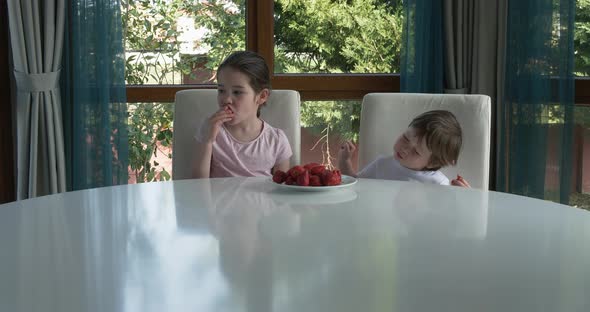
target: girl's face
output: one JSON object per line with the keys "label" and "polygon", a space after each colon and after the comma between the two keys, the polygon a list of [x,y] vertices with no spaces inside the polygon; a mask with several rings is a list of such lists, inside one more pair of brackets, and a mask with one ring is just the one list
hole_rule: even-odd
{"label": "girl's face", "polygon": [[426,144],[426,140],[421,137],[417,136],[416,130],[412,127],[409,127],[396,141],[393,148],[394,154],[394,158],[398,160],[404,167],[415,170],[423,170],[429,168],[430,159],[432,154]]}
{"label": "girl's face", "polygon": [[218,87],[218,104],[221,108],[231,110],[234,114],[234,118],[226,124],[233,125],[239,124],[245,121],[249,121],[257,118],[258,107],[264,103],[268,99],[269,89],[263,89],[260,93],[256,93],[250,84],[250,78],[245,74],[232,68],[227,67],[222,69],[217,73]]}

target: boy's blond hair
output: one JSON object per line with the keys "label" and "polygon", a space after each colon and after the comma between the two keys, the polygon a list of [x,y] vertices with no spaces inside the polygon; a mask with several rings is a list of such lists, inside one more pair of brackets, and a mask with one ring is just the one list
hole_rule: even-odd
{"label": "boy's blond hair", "polygon": [[426,145],[432,154],[428,165],[430,170],[437,170],[443,167],[456,164],[458,159],[462,144],[462,131],[459,123],[451,112],[443,110],[432,110],[424,113],[414,118],[411,122],[409,126],[415,129],[418,136],[426,140]]}

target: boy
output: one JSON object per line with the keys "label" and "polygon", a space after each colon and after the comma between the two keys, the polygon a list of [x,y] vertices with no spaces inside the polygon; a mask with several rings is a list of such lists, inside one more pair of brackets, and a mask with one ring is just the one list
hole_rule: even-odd
{"label": "boy", "polygon": [[406,181],[416,181],[424,183],[470,187],[468,183],[460,176],[451,181],[439,170],[444,167],[456,164],[462,144],[462,133],[460,125],[453,114],[448,111],[440,110],[434,110],[422,114],[413,119],[404,133],[398,137],[393,147],[393,155],[379,157],[364,168],[357,174],[353,172],[351,159],[356,147],[349,141],[342,144],[339,154],[339,167],[343,174],[357,177]]}

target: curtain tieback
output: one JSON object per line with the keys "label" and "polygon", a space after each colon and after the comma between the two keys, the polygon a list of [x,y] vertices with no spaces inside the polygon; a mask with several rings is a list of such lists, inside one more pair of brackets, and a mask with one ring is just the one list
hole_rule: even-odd
{"label": "curtain tieback", "polygon": [[14,72],[17,88],[18,91],[25,92],[40,92],[49,91],[54,89],[59,88],[59,84],[60,70],[53,72],[42,73],[36,74],[29,74],[21,72],[15,70]]}

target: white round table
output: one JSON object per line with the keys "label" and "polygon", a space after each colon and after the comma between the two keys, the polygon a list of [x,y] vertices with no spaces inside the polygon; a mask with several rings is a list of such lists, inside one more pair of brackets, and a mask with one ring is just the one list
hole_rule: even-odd
{"label": "white round table", "polygon": [[585,311],[590,311],[590,212],[545,201],[500,193],[403,182],[362,179],[351,187],[325,192],[299,192],[281,189],[264,178],[230,178],[226,179],[190,180],[112,187],[73,192],[0,205],[0,311],[52,312],[97,311],[379,311]]}

